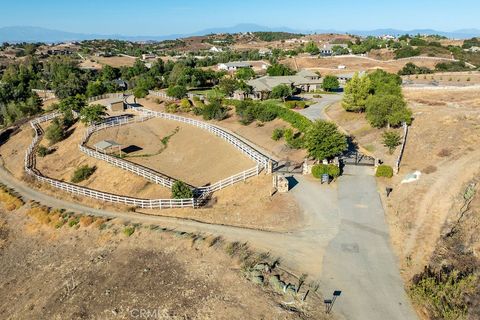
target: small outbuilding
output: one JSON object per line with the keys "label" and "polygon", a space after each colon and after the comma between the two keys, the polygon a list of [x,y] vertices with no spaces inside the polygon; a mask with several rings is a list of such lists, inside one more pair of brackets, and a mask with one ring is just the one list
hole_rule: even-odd
{"label": "small outbuilding", "polygon": [[106,102],[106,106],[109,111],[114,111],[112,112],[119,111],[124,111],[125,109],[125,104],[124,99],[123,97],[120,97],[116,98],[108,99]]}
{"label": "small outbuilding", "polygon": [[118,151],[119,157],[120,155],[121,157],[122,153],[121,149],[122,145],[112,140],[102,140],[95,144],[94,147],[97,152],[101,152],[105,154],[114,153],[116,148]]}

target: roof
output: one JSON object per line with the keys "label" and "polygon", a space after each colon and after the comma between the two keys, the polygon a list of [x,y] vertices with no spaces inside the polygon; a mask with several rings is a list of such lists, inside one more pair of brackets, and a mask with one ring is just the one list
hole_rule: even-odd
{"label": "roof", "polygon": [[101,141],[100,141],[94,145],[95,148],[101,150],[105,150],[109,148],[117,146],[121,146],[122,145],[112,140],[103,140]]}
{"label": "roof", "polygon": [[310,70],[304,69],[303,69],[296,74],[296,75],[304,77],[314,77],[319,78],[320,76],[316,73]]}
{"label": "roof", "polygon": [[[353,77],[356,72],[350,72],[352,73],[338,74],[337,76],[336,74],[337,78],[348,79],[354,78]],[[357,73],[361,76],[365,74],[365,71],[361,71]]]}
{"label": "roof", "polygon": [[239,62],[231,62],[221,64],[224,65],[228,67],[252,67],[252,64],[247,62],[237,61]]}
{"label": "roof", "polygon": [[[275,87],[282,84],[293,85],[318,84],[322,83],[322,79],[309,79],[309,76],[306,77],[301,75],[300,73],[290,76],[266,76],[251,80],[246,83],[253,87],[255,91],[271,91]],[[316,73],[314,77],[319,77]]]}

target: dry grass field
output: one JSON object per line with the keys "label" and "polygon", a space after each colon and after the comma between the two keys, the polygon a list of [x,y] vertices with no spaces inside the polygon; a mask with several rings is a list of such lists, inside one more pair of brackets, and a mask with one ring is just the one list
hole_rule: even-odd
{"label": "dry grass field", "polygon": [[403,76],[402,78],[414,84],[429,84],[434,81],[440,85],[447,86],[463,86],[479,84],[480,82],[480,72],[476,71],[472,71],[470,72],[447,72],[431,74],[423,75],[419,75]]}
{"label": "dry grass field", "polygon": [[[145,319],[326,319],[319,296],[310,293],[307,302],[299,304],[297,312],[289,311],[284,301],[290,301],[291,298],[275,292],[271,286],[262,287],[248,280],[242,271],[240,260],[227,254],[228,243],[215,240],[214,236],[206,237],[172,232],[146,226],[136,226],[132,235],[125,234],[126,227],[122,221],[105,221],[82,216],[79,223],[69,227],[69,223],[56,228],[44,218],[57,219],[59,214],[46,216],[39,211],[34,214],[28,207],[9,213],[0,210],[0,287],[0,319],[137,319],[142,310]],[[295,279],[280,271],[275,271],[285,280],[295,283]]]}
{"label": "dry grass field", "polygon": [[[427,67],[433,69],[440,60],[432,59],[421,59],[413,57],[407,60],[393,61],[376,61],[360,57],[340,57],[326,57],[322,58],[306,56],[283,59],[281,62],[286,64],[295,69],[310,69],[319,71],[326,74],[339,74],[358,71],[365,71],[377,69],[383,69],[386,71],[394,73],[398,72],[406,63],[411,62],[419,66]],[[347,68],[342,70],[337,69],[339,65],[343,65]]]}
{"label": "dry grass field", "polygon": [[[262,124],[255,122],[247,126],[241,124],[233,108],[229,112],[229,116],[227,119],[220,121],[211,121],[211,122],[236,134],[260,148],[260,152],[261,150],[275,158],[295,162],[302,162],[305,158],[306,154],[304,150],[295,150],[287,147],[283,141],[275,141],[271,139],[272,133],[275,128],[284,127],[289,127],[288,123],[280,119],[276,119],[273,121]],[[139,103],[147,108],[152,110],[165,112],[165,107],[164,103],[154,97],[148,96],[147,98],[138,100]],[[193,118],[204,121],[202,118],[189,113],[190,114],[181,114],[184,116]]]}
{"label": "dry grass field", "polygon": [[89,59],[93,60],[101,65],[109,65],[113,67],[117,67],[118,68],[122,66],[128,66],[130,67],[134,65],[135,59],[129,57],[123,56],[116,56],[112,57],[89,57]]}

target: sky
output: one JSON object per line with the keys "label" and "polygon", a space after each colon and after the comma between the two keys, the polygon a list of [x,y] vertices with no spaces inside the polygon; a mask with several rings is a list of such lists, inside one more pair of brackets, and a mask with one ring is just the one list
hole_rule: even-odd
{"label": "sky", "polygon": [[425,28],[447,31],[469,28],[480,28],[480,21],[478,14],[480,7],[479,0],[356,0],[247,0],[178,0],[174,1],[158,0],[85,0],[81,1],[69,0],[0,0],[0,27],[11,26],[33,26],[72,32],[102,34],[143,35],[162,35],[191,33],[214,27],[228,27],[244,23],[251,23],[269,27],[286,27],[303,31],[326,29],[333,29],[341,31],[354,30],[369,30],[381,28],[393,28],[407,30]]}

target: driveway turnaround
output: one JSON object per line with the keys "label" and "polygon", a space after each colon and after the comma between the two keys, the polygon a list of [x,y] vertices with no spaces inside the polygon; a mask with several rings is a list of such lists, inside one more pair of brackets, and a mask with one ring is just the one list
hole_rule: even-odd
{"label": "driveway turnaround", "polygon": [[346,167],[344,176],[339,179],[338,196],[338,214],[335,223],[339,225],[338,233],[329,244],[325,252],[321,277],[321,291],[328,297],[336,290],[341,290],[341,295],[336,300],[332,310],[345,319],[366,320],[405,320],[417,318],[406,295],[396,259],[391,248],[388,230],[385,220],[383,207],[378,193],[372,167],[352,167]]}
{"label": "driveway turnaround", "polygon": [[297,111],[309,119],[313,121],[321,119],[326,120],[324,113],[325,108],[342,100],[343,94],[323,94],[321,99],[314,98],[313,100],[317,102],[316,103],[304,109]]}

